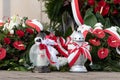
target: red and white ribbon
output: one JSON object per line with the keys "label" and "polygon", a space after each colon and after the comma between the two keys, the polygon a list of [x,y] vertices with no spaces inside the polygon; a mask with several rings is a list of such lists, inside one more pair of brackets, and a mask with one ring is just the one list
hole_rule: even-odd
{"label": "red and white ribbon", "polygon": [[79,5],[79,0],[72,0],[71,3],[72,11],[74,18],[74,19],[78,26],[82,25],[84,22],[80,12]]}
{"label": "red and white ribbon", "polygon": [[65,44],[64,40],[62,40],[63,38],[62,37],[58,37],[57,39],[57,43],[58,45],[56,47],[59,53],[65,57],[68,57],[68,51],[64,48]]}
{"label": "red and white ribbon", "polygon": [[40,50],[45,49],[46,53],[48,59],[51,64],[55,64],[55,62],[51,60],[51,55],[49,50],[48,49],[47,45],[41,43],[39,46]]}
{"label": "red and white ribbon", "polygon": [[104,26],[100,23],[96,23],[94,27],[96,28],[94,30],[93,28],[92,34],[96,29],[100,29],[109,34],[112,36],[117,37],[115,38],[120,40],[120,36],[117,32],[117,28],[114,26],[113,26],[109,28],[107,28],[103,30],[102,26],[103,27]]}
{"label": "red and white ribbon", "polygon": [[38,32],[42,31],[43,30],[43,26],[42,25],[39,21],[35,20],[26,20],[26,24],[29,26],[33,28]]}
{"label": "red and white ribbon", "polygon": [[55,44],[55,48],[59,51],[58,52],[65,57],[68,57],[68,51],[64,48],[66,47],[65,43],[65,39],[62,37],[57,37],[51,33],[52,34],[47,35],[46,38],[53,40],[58,44],[56,46]]}
{"label": "red and white ribbon", "polygon": [[109,34],[115,37],[116,37],[116,39],[120,40],[120,36],[117,32],[117,28],[113,26],[111,27],[104,30],[104,31]]}
{"label": "red and white ribbon", "polygon": [[72,40],[73,39],[69,36],[68,35],[67,40],[65,45],[67,46]]}
{"label": "red and white ribbon", "polygon": [[44,49],[46,53],[46,55],[49,61],[52,65],[56,65],[57,69],[59,69],[59,63],[56,55],[58,54],[57,50],[52,46],[56,45],[56,41],[55,43],[54,41],[49,39],[45,39],[44,41],[43,39],[39,45],[39,48],[40,50]]}
{"label": "red and white ribbon", "polygon": [[74,42],[70,44],[74,45],[74,48],[70,50],[70,54],[68,58],[68,62],[70,67],[74,65],[74,64],[81,55],[85,55],[83,56],[91,61],[92,61],[92,60],[88,47],[87,49],[88,44],[86,43],[84,43],[80,46],[78,46],[80,45]]}

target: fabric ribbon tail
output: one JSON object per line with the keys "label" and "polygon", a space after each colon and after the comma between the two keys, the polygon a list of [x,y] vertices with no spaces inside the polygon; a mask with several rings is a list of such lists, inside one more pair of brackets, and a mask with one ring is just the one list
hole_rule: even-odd
{"label": "fabric ribbon tail", "polygon": [[63,48],[61,44],[59,39],[57,39],[57,44],[59,45],[56,45],[56,47],[59,53],[63,55],[64,57],[68,57],[68,51]]}
{"label": "fabric ribbon tail", "polygon": [[83,51],[85,58],[86,58],[90,61],[91,61],[90,65],[92,65],[92,59],[91,55],[89,51],[89,45],[88,48],[84,48],[83,46],[83,49],[84,53]]}
{"label": "fabric ribbon tail", "polygon": [[49,47],[45,45],[46,55],[48,59],[51,64],[55,64],[55,62],[51,59],[51,55],[50,52],[52,52],[48,49]]}
{"label": "fabric ribbon tail", "polygon": [[84,50],[85,56],[87,58],[92,62],[92,59],[89,51],[88,50]]}
{"label": "fabric ribbon tail", "polygon": [[104,30],[105,32],[115,37],[119,40],[120,38],[120,36],[117,32],[117,31],[116,27],[110,27],[112,28],[108,28]]}
{"label": "fabric ribbon tail", "polygon": [[54,48],[50,46],[48,46],[48,50],[50,51],[51,58],[54,63],[54,64],[57,68],[59,71],[59,62],[56,55],[57,53],[58,55],[58,51]]}
{"label": "fabric ribbon tail", "polygon": [[72,11],[74,19],[78,26],[82,25],[84,22],[84,21],[81,15],[79,7],[79,0],[72,0],[71,3]]}
{"label": "fabric ribbon tail", "polygon": [[87,50],[85,50],[85,57],[90,61],[91,61],[90,65],[93,65],[92,59],[89,51]]}
{"label": "fabric ribbon tail", "polygon": [[36,29],[37,32],[39,32],[43,30],[43,25],[41,23],[34,19],[35,20],[26,20],[26,24],[31,27],[35,29]]}
{"label": "fabric ribbon tail", "polygon": [[68,62],[70,67],[72,67],[80,55],[80,53],[78,52],[73,53],[75,52],[71,53],[68,57]]}

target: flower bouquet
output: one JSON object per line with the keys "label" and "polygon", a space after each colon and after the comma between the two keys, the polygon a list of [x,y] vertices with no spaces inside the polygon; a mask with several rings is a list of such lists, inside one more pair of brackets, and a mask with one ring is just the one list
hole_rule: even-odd
{"label": "flower bouquet", "polygon": [[31,46],[34,42],[34,39],[37,33],[38,32],[31,27],[27,25],[26,25],[25,21],[28,19],[26,17],[22,18],[21,18],[18,16],[14,16],[10,18],[9,18],[6,20],[0,23],[2,23],[2,24],[0,28],[0,54],[1,52],[0,57],[0,69],[5,70],[26,70],[28,69],[24,66],[28,66],[26,65],[29,64],[29,59],[28,54],[29,56],[29,50]]}
{"label": "flower bouquet", "polygon": [[105,28],[101,23],[97,23],[94,27],[95,28],[91,29],[89,33],[87,34],[86,39],[89,43],[91,46],[91,52],[90,50],[92,57],[93,61],[93,65],[90,67],[94,70],[99,70],[114,71],[120,71],[119,69],[120,65],[119,63],[120,59],[120,55],[119,55],[118,51],[115,50],[120,46],[120,37],[119,32],[120,28],[116,26],[112,26],[108,28]]}
{"label": "flower bouquet", "polygon": [[[103,70],[116,71],[120,71],[119,67],[120,67],[119,63],[120,59],[120,57],[116,50],[116,49],[120,49],[116,47],[119,46],[119,42],[118,38],[111,36],[110,33],[104,31],[108,28],[112,28],[112,26],[119,26],[117,27],[116,28],[116,33],[119,34],[120,20],[120,0],[58,0],[60,1],[52,0],[54,1],[48,0],[43,0],[48,2],[45,3],[46,11],[50,20],[51,24],[50,26],[54,26],[52,28],[56,30],[56,32],[55,34],[63,36],[66,38],[68,36],[72,33],[72,31],[69,27],[73,26],[77,29],[76,27],[80,26],[81,24],[84,25],[84,24],[92,27],[93,31],[92,29],[86,36],[86,41],[88,41],[90,43],[91,47],[91,53],[93,60],[93,64],[91,67],[92,70]],[[104,26],[98,29],[94,26],[94,25],[99,22]],[[74,23],[71,25],[69,24]],[[100,33],[97,32],[101,31],[100,32]],[[62,30],[61,28],[62,25]],[[115,29],[114,27],[113,29]],[[64,31],[64,35],[63,33]]]}

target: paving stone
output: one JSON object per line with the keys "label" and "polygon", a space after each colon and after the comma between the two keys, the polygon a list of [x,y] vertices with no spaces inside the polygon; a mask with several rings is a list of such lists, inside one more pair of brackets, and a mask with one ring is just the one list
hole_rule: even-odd
{"label": "paving stone", "polygon": [[29,72],[15,71],[0,71],[0,80],[120,80],[120,73],[118,72],[95,72],[81,73],[77,73],[63,72],[58,72],[44,73],[35,73]]}

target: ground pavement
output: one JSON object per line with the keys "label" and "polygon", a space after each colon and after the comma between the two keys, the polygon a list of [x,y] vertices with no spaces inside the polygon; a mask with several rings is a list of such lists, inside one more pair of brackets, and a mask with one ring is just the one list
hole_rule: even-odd
{"label": "ground pavement", "polygon": [[0,80],[120,80],[120,72],[95,72],[81,73],[77,73],[63,72],[58,72],[44,73],[34,73],[28,72],[14,71],[0,71]]}

